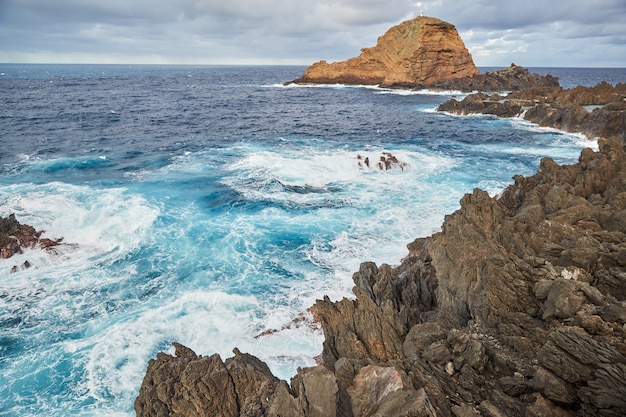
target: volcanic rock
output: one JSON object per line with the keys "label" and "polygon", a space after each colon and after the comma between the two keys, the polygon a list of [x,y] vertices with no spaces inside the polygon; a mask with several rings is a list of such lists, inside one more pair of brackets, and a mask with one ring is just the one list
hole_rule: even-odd
{"label": "volcanic rock", "polygon": [[22,248],[27,247],[31,247],[35,245],[39,239],[41,232],[37,232],[32,226],[19,224],[13,213],[6,218],[0,217],[0,245],[1,257],[4,259],[9,258],[15,254],[21,252]]}
{"label": "volcanic rock", "polygon": [[[57,240],[53,240],[45,238],[40,238],[42,231],[37,231],[32,226],[19,223],[14,214],[10,214],[7,218],[0,217],[0,258],[5,259],[9,258],[16,254],[22,253],[24,248],[33,248],[38,246],[45,250],[52,251],[53,247],[59,245],[62,239]],[[20,266],[14,265],[10,270],[12,273],[32,267],[30,262],[26,261]]]}
{"label": "volcanic rock", "polygon": [[328,63],[324,61],[317,62],[308,68],[302,77],[292,82],[302,84],[326,84],[377,85],[384,87],[404,87],[412,88],[429,85],[435,82],[440,82],[450,79],[473,75],[479,73],[473,62],[471,55],[466,48],[455,27],[451,24],[435,18],[420,16],[393,27],[380,37],[375,47],[362,49],[360,56],[342,62]]}
{"label": "volcanic rock", "polygon": [[482,74],[475,74],[458,78],[441,81],[437,81],[430,84],[427,88],[438,90],[459,90],[463,92],[480,91],[494,92],[511,91],[518,91],[525,90],[529,88],[550,88],[559,87],[558,78],[550,75],[543,76],[532,73],[527,69],[513,63],[510,67]]}
{"label": "volcanic rock", "polygon": [[446,217],[441,232],[409,244],[409,255],[396,267],[365,262],[353,276],[355,299],[319,300],[315,307],[324,332],[323,365],[298,370],[290,385],[273,377],[266,366],[256,358],[235,351],[235,357],[224,362],[216,355],[204,358],[177,344],[175,357],[161,353],[151,361],[135,406],[138,416],[186,416],[207,415],[260,416],[510,416],[626,416],[626,192],[626,145],[621,139],[600,139],[600,151],[583,150],[577,164],[560,166],[548,158],[542,159],[539,171],[531,177],[515,176],[513,184],[495,198],[478,189],[462,198],[460,209]]}
{"label": "volcanic rock", "polygon": [[593,87],[577,87],[565,90],[560,87],[546,86],[536,86],[513,92],[505,97],[497,95],[489,96],[480,92],[468,95],[461,102],[453,98],[439,106],[437,110],[457,114],[470,114],[475,113],[495,115],[501,117],[520,117],[544,127],[550,127],[569,132],[580,132],[591,138],[602,137],[606,138],[613,137],[626,141],[626,84],[619,83],[615,86],[602,82]]}

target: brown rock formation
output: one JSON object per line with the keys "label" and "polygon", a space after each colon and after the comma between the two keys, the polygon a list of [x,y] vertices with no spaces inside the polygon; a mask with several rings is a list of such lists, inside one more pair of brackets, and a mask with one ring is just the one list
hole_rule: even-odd
{"label": "brown rock formation", "polygon": [[314,64],[306,70],[303,76],[292,82],[299,83],[328,84],[338,83],[356,85],[379,85],[383,87],[418,87],[455,78],[474,75],[479,73],[461,38],[453,25],[433,17],[418,17],[393,27],[380,37],[375,47],[362,49],[361,55],[342,62],[330,63],[323,61]]}
{"label": "brown rock formation", "polygon": [[600,139],[600,151],[583,150],[577,165],[560,166],[548,158],[542,160],[538,173],[529,177],[515,176],[515,182],[496,198],[478,189],[462,198],[460,210],[446,217],[441,232],[409,244],[409,255],[397,268],[365,262],[354,276],[356,299],[333,302],[326,298],[317,302],[316,309],[324,331],[323,366],[299,370],[290,385],[274,378],[260,361],[239,352],[225,363],[216,357],[202,358],[177,345],[177,357],[161,354],[150,364],[135,406],[138,416],[185,416],[208,415],[257,416],[437,416],[448,417],[481,416],[626,416],[626,203],[626,145],[621,139]]}
{"label": "brown rock formation", "polygon": [[[21,253],[24,248],[33,248],[38,246],[43,249],[50,250],[55,246],[59,245],[62,239],[57,240],[53,240],[45,238],[40,238],[42,231],[36,231],[32,226],[19,223],[13,213],[6,218],[0,217],[0,258],[5,259],[12,257],[13,255]],[[9,272],[17,272],[32,266],[27,260],[20,266],[14,265]]]}
{"label": "brown rock formation", "polygon": [[0,256],[4,259],[9,258],[15,254],[21,252],[22,248],[27,247],[32,247],[38,242],[41,232],[37,232],[32,226],[20,224],[16,219],[14,213],[5,218],[0,217]]}
{"label": "brown rock formation", "polygon": [[[538,86],[514,92],[503,98],[497,95],[490,96],[480,93],[468,95],[461,101],[453,99],[439,106],[438,110],[458,114],[480,113],[491,114],[502,117],[515,117],[520,116],[527,120],[545,127],[551,127],[570,132],[581,132],[591,138],[602,137],[606,138],[613,137],[626,141],[626,84],[619,83],[615,86],[602,82],[593,87],[580,86],[565,90],[560,87]],[[598,106],[590,111],[583,106]]]}

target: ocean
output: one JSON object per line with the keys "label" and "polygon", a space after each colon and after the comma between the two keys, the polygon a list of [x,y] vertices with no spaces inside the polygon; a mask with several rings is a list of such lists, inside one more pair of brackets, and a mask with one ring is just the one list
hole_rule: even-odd
{"label": "ocean", "polygon": [[[511,183],[514,174],[532,175],[544,156],[563,164],[574,163],[583,147],[597,148],[597,143],[581,136],[537,127],[522,120],[477,116],[461,117],[435,112],[437,105],[461,93],[391,90],[370,87],[282,85],[301,75],[306,67],[279,66],[0,65],[0,213],[44,231],[43,237],[64,240],[52,253],[33,248],[0,263],[0,416],[130,416],[147,364],[160,350],[172,353],[171,342],[177,341],[204,355],[218,353],[226,360],[235,346],[266,361],[276,376],[289,380],[299,367],[313,366],[324,336],[306,311],[317,299],[351,297],[352,274],[363,260],[395,265],[407,254],[406,243],[438,231],[445,216],[458,208],[460,197],[478,187],[495,195]],[[592,85],[600,81],[626,82],[626,69],[537,69],[530,70],[559,76],[563,86]],[[382,158],[391,161],[387,169],[378,169]],[[19,268],[27,259],[32,267]]]}

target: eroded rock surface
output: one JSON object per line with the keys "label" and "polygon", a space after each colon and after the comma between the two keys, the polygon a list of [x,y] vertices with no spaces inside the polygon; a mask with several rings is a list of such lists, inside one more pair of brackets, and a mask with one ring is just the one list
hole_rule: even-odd
{"label": "eroded rock surface", "polygon": [[461,417],[472,416],[626,416],[626,187],[626,152],[624,142],[615,138],[599,140],[600,151],[584,150],[577,164],[561,167],[550,159],[543,159],[539,171],[531,177],[515,176],[515,183],[495,198],[478,189],[462,198],[460,209],[446,218],[441,232],[409,244],[409,256],[397,267],[364,262],[354,276],[354,299],[319,300],[315,307],[325,335],[321,365],[301,370],[288,384],[273,377],[263,362],[239,352],[225,363],[215,356],[204,358],[179,346],[177,357],[161,354],[151,362],[135,406],[139,416],[185,416],[208,415],[257,416],[423,416]]}
{"label": "eroded rock surface", "polygon": [[[23,249],[39,247],[45,250],[53,251],[53,248],[61,243],[62,239],[54,240],[46,238],[41,238],[43,231],[38,231],[32,226],[19,223],[14,214],[11,214],[5,218],[0,216],[0,258],[6,259],[10,258],[16,254],[21,254]],[[10,270],[11,273],[30,268],[32,264],[28,261],[24,261],[21,265],[13,265]]]}
{"label": "eroded rock surface", "polygon": [[543,76],[532,73],[527,69],[513,63],[510,67],[495,71],[487,72],[483,74],[476,74],[459,78],[435,82],[428,85],[428,88],[439,90],[459,90],[463,92],[482,91],[492,92],[515,91],[520,91],[532,88],[550,88],[559,87],[559,83],[558,78],[550,75]]}
{"label": "eroded rock surface", "polygon": [[478,113],[495,115],[501,117],[519,117],[545,127],[550,127],[569,132],[580,132],[592,138],[603,137],[615,137],[626,141],[626,84],[619,83],[615,86],[602,82],[593,87],[580,86],[570,89],[564,90],[559,86],[537,86],[513,92],[505,97],[496,94],[490,96],[481,92],[468,95],[461,101],[453,99],[439,106],[438,110],[458,114]]}
{"label": "eroded rock surface", "polygon": [[421,16],[390,28],[383,36],[379,37],[376,47],[362,49],[361,54],[346,61],[331,63],[324,61],[317,62],[308,68],[302,77],[292,82],[296,83],[368,85],[379,85],[383,87],[404,87],[413,88],[447,80],[469,76],[480,73],[473,63],[471,55],[466,48],[455,27],[451,24],[435,18]]}

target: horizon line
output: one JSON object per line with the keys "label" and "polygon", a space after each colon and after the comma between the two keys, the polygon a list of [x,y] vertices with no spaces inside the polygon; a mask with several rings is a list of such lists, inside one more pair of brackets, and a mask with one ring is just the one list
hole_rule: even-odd
{"label": "horizon line", "polygon": [[[253,67],[290,66],[294,67],[309,66],[313,64],[297,64],[291,63],[287,64],[279,63],[274,64],[262,63],[172,63],[145,63],[129,62],[125,63],[87,62],[0,62],[0,65],[90,65],[94,66],[98,65],[107,66],[176,66],[199,67],[221,66],[240,67]],[[568,68],[593,69],[626,69],[626,66],[623,67],[617,66],[551,66],[517,65],[526,68],[559,68],[564,69]],[[508,68],[512,64],[504,65],[476,65],[477,68]]]}

